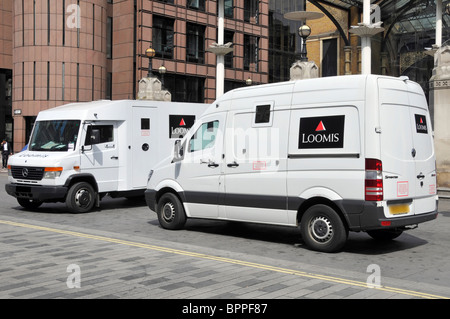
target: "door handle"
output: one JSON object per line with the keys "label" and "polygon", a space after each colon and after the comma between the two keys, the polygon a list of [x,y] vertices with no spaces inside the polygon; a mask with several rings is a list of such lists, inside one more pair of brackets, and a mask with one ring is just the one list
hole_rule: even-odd
{"label": "door handle", "polygon": [[238,163],[235,162],[227,164],[228,167],[237,167],[240,165]]}
{"label": "door handle", "polygon": [[424,179],[425,178],[425,174],[424,176],[421,172],[418,176],[417,174],[417,179]]}
{"label": "door handle", "polygon": [[220,165],[214,162],[210,162],[209,164],[208,162],[208,167],[214,167],[214,168],[219,166]]}
{"label": "door handle", "polygon": [[117,156],[111,156],[111,159],[117,160],[120,158]]}

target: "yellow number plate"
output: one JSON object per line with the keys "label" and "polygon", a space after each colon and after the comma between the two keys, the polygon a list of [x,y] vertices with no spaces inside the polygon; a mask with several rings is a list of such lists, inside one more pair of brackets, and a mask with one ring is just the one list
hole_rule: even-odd
{"label": "yellow number plate", "polygon": [[405,214],[409,213],[410,211],[410,206],[407,204],[402,204],[398,205],[393,205],[389,206],[389,211],[392,215]]}

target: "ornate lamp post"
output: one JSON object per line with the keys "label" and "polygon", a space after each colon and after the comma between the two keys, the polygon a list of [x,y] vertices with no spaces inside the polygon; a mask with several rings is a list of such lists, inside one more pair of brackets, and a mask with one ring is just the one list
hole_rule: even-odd
{"label": "ornate lamp post", "polygon": [[164,88],[164,76],[167,70],[165,66],[163,65],[161,65],[158,69],[159,72],[161,76],[161,84],[163,90]]}
{"label": "ornate lamp post", "polygon": [[151,48],[147,48],[145,52],[146,57],[149,58],[148,72],[147,77],[151,77],[152,75],[152,58],[154,58],[156,54],[155,50],[154,49],[150,47]]}
{"label": "ornate lamp post", "polygon": [[302,39],[302,45],[300,61],[303,62],[307,62],[308,60],[307,56],[306,41],[308,37],[309,37],[311,33],[311,28],[307,25],[305,24],[300,27],[299,26],[298,33],[299,35]]}
{"label": "ornate lamp post", "polygon": [[295,11],[293,12],[289,12],[284,14],[284,18],[288,20],[299,21],[303,22],[303,25],[299,27],[298,32],[299,35],[302,39],[302,45],[300,55],[300,59],[293,64],[290,69],[290,79],[294,80],[312,78],[318,77],[318,68],[314,61],[308,61],[307,54],[306,43],[306,39],[310,36],[311,32],[311,28],[306,24],[306,20],[311,20],[323,18],[324,14],[320,12],[304,11]]}

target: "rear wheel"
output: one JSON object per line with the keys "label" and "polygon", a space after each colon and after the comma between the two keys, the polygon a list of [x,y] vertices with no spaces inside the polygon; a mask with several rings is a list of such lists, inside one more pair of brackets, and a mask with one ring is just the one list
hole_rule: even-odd
{"label": "rear wheel", "polygon": [[67,194],[66,200],[66,204],[69,210],[74,213],[82,213],[90,211],[93,207],[95,203],[96,195],[94,188],[90,184],[86,182],[80,182],[73,185],[69,190]]}
{"label": "rear wheel", "polygon": [[184,209],[182,203],[176,195],[172,193],[167,193],[162,196],[158,202],[157,210],[157,214],[159,222],[162,227],[166,229],[177,230],[183,228],[186,221],[186,217]]}
{"label": "rear wheel", "polygon": [[318,204],[308,208],[302,217],[300,226],[303,239],[308,247],[314,250],[324,252],[335,252],[341,249],[346,243],[348,235],[348,231],[341,219],[334,209],[326,205]]}
{"label": "rear wheel", "polygon": [[18,203],[23,207],[27,209],[36,209],[41,206],[43,202],[42,201],[34,200],[26,198],[17,198]]}

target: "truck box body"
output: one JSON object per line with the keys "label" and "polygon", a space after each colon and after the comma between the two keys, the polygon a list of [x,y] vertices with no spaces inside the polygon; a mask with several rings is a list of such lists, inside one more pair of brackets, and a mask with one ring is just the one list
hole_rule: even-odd
{"label": "truck box body", "polygon": [[[436,173],[431,121],[424,93],[418,84],[406,79],[369,75],[356,75],[296,81],[257,86],[230,91],[219,99],[203,114],[186,137],[176,146],[174,160],[159,164],[151,173],[146,198],[149,207],[156,212],[162,226],[171,229],[182,227],[185,218],[209,218],[301,227],[302,236],[311,248],[323,251],[336,251],[342,247],[349,231],[367,231],[373,238],[396,238],[403,230],[437,217]],[[166,193],[176,194],[176,199]]]}
{"label": "truck box body", "polygon": [[[114,196],[131,196],[143,193],[146,188],[148,173],[155,164],[170,155],[174,138],[179,138],[185,134],[198,116],[206,110],[206,104],[122,100],[124,101],[101,101],[69,104],[40,112],[37,117],[27,150],[11,156],[8,162],[10,183],[6,185],[7,192],[18,199],[21,204],[32,207],[46,201],[63,201],[67,199],[67,194],[74,183],[84,181],[89,183],[96,193],[102,196],[108,193]],[[80,191],[77,196],[78,206],[82,206],[81,201],[89,199],[86,193]]]}

